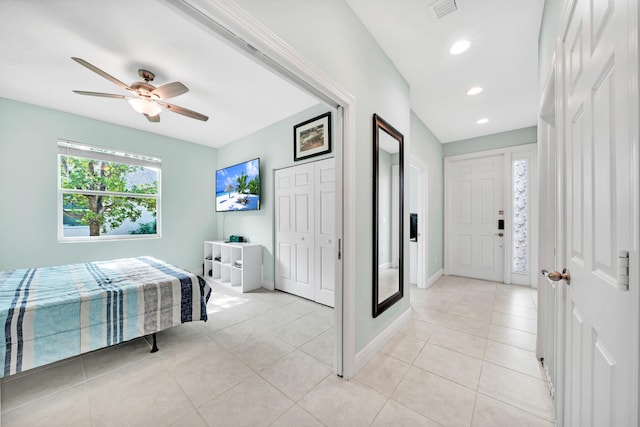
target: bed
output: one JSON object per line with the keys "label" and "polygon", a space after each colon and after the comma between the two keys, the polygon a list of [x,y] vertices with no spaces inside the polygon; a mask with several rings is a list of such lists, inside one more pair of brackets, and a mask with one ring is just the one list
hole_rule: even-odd
{"label": "bed", "polygon": [[0,378],[73,356],[147,335],[153,335],[155,348],[155,333],[182,323],[207,319],[206,304],[211,294],[211,289],[202,277],[157,259],[145,256],[140,257],[40,268],[0,271],[0,358],[5,362]]}

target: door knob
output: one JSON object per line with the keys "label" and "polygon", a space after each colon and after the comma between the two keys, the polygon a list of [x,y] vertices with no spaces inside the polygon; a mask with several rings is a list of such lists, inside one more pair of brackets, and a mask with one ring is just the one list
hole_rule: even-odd
{"label": "door knob", "polygon": [[498,233],[494,233],[500,237],[503,237],[504,233],[500,232]]}
{"label": "door knob", "polygon": [[556,281],[565,280],[568,286],[570,283],[570,275],[569,271],[565,268],[566,269],[563,269],[562,273],[555,271],[542,270],[541,273],[546,277],[553,281]]}

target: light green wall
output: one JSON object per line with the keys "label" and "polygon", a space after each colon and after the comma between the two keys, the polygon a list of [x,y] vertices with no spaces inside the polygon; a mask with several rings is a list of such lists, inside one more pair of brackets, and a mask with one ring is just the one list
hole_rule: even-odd
{"label": "light green wall", "polygon": [[533,126],[526,128],[518,129],[469,139],[456,141],[443,144],[443,156],[446,157],[477,152],[509,147],[537,142],[537,126]]}
{"label": "light green wall", "polygon": [[[0,198],[2,205],[0,212],[0,270],[54,265],[144,255],[154,256],[190,270],[202,271],[202,241],[215,236],[214,207],[213,202],[215,193],[213,176],[216,163],[216,150],[207,147],[41,107],[0,98]],[[57,243],[57,141],[62,139],[156,156],[162,158],[162,237],[158,239],[69,243]]]}
{"label": "light green wall", "polygon": [[417,159],[426,166],[428,175],[428,222],[427,226],[428,250],[428,278],[443,268],[444,256],[444,248],[443,244],[444,234],[443,228],[444,220],[444,178],[443,145],[412,110],[411,115],[411,155]]}
{"label": "light green wall", "polygon": [[307,162],[319,160],[334,156],[332,154],[314,157],[305,161],[293,161],[293,126],[328,111],[332,111],[332,127],[335,126],[335,111],[324,105],[318,105],[279,122],[257,132],[218,149],[217,169],[260,157],[261,203],[261,209],[256,211],[216,213],[218,239],[228,239],[230,234],[241,235],[248,238],[250,242],[263,245],[263,257],[262,261],[263,275],[263,281],[270,284],[274,282],[275,255],[273,246],[274,238],[274,198],[273,187],[274,170]]}
{"label": "light green wall", "polygon": [[551,65],[555,48],[555,44],[563,8],[565,1],[561,0],[546,0],[544,6],[543,14],[538,41],[538,75],[539,89],[542,90],[544,84]]}
{"label": "light green wall", "polygon": [[[346,196],[355,198],[356,215],[356,259],[347,262],[355,262],[356,278],[356,351],[360,351],[376,337],[400,315],[409,309],[408,291],[402,300],[375,319],[372,318],[372,220],[371,211],[372,189],[372,114],[377,113],[406,136],[406,151],[409,152],[410,111],[409,86],[344,0],[235,0],[241,6],[297,51],[355,96],[356,100],[356,146],[357,158],[355,164],[356,185],[353,193]],[[407,236],[404,251],[408,254],[408,214],[405,226]],[[408,257],[405,261],[405,271],[408,267]],[[405,275],[405,286],[409,275]]]}

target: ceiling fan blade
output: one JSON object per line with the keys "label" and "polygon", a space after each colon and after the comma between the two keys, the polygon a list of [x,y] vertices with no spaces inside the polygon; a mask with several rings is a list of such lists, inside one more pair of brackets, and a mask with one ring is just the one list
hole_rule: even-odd
{"label": "ceiling fan blade", "polygon": [[192,118],[203,121],[207,121],[209,117],[204,115],[188,109],[176,105],[163,102],[155,102],[170,111]]}
{"label": "ceiling fan blade", "polygon": [[131,87],[95,66],[80,58],[72,57],[73,60],[89,69],[94,72],[116,84],[126,90],[131,92],[135,92]]}
{"label": "ceiling fan blade", "polygon": [[105,97],[112,98],[127,99],[130,97],[122,95],[97,92],[96,92],[74,90],[72,91],[78,94],[92,96]]}
{"label": "ceiling fan blade", "polygon": [[185,85],[180,82],[173,82],[161,86],[157,88],[150,93],[153,95],[157,95],[161,99],[166,99],[178,96],[185,93],[189,91],[189,90]]}
{"label": "ceiling fan blade", "polygon": [[156,116],[151,116],[147,114],[144,114],[144,115],[148,120],[150,122],[160,122],[160,118],[159,114],[154,115]]}

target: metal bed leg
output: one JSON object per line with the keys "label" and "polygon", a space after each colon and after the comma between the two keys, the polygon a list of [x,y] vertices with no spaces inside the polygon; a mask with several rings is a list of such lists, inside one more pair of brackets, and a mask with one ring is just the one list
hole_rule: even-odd
{"label": "metal bed leg", "polygon": [[157,346],[156,332],[152,334],[153,341],[152,348],[150,352],[150,353],[154,353],[158,351],[159,350]]}

